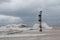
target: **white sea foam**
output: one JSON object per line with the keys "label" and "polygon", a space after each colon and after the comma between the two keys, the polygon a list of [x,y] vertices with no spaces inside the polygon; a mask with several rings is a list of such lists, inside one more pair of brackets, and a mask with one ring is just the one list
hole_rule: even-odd
{"label": "white sea foam", "polygon": [[[52,29],[54,27],[50,27],[47,23],[42,23],[42,27],[46,29]],[[39,24],[37,23],[33,25],[33,29],[39,29]]]}
{"label": "white sea foam", "polygon": [[1,26],[0,29],[0,31],[7,31],[14,30],[25,31],[30,28],[21,28],[19,27],[23,24],[13,24],[11,25]]}
{"label": "white sea foam", "polygon": [[[18,27],[22,25],[23,24],[19,24],[15,25],[17,24],[11,24],[13,25],[8,25],[0,27],[0,31],[5,31],[14,30],[25,31],[31,29],[29,28],[20,28]],[[48,23],[42,23],[42,27],[46,29],[52,29],[52,27],[48,27],[50,26],[46,24]],[[37,23],[33,25],[32,29],[39,29],[39,24]]]}
{"label": "white sea foam", "polygon": [[[14,34],[18,32],[19,33],[21,31],[25,32],[28,31],[30,32],[31,30],[30,31],[31,28],[21,28],[17,27],[22,25],[21,24],[19,25],[11,25],[0,27],[0,34],[5,35],[9,33],[13,33]],[[46,23],[42,23],[42,27],[46,29],[52,29],[52,27],[49,27]],[[37,28],[39,32],[39,24],[34,24],[32,28],[32,29],[35,29],[35,32]],[[32,31],[33,33],[33,30]]]}

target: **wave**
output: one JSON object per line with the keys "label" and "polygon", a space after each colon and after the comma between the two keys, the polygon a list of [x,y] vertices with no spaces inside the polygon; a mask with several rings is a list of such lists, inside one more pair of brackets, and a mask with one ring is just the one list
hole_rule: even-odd
{"label": "wave", "polygon": [[[46,23],[42,23],[42,27],[45,29],[53,29],[53,27],[51,27]],[[37,23],[33,25],[33,29],[39,29],[39,23]]]}
{"label": "wave", "polygon": [[[6,35],[19,33],[29,31],[32,29],[35,30],[39,30],[39,24],[37,23],[35,24],[31,27],[27,28],[20,28],[18,27],[22,25],[21,24],[19,25],[12,25],[4,26],[0,27],[0,35],[3,34],[1,35]],[[42,27],[45,29],[50,29],[50,30],[54,28],[52,27],[48,27],[50,26],[46,24],[48,23],[42,23]]]}

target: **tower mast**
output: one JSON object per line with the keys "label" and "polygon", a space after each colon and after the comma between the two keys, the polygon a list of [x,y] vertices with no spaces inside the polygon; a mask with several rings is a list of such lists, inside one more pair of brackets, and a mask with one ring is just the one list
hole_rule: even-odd
{"label": "tower mast", "polygon": [[39,16],[38,14],[39,18],[39,22],[40,26],[39,24],[40,32],[42,32],[42,12],[41,10]]}

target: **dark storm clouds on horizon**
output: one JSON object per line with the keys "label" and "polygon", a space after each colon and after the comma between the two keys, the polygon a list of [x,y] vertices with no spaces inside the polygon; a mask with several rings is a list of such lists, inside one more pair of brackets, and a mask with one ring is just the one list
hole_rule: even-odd
{"label": "dark storm clouds on horizon", "polygon": [[[49,25],[60,25],[60,1],[59,0],[37,0],[37,1],[36,0],[31,1],[30,3],[29,1],[26,0],[26,1],[23,0],[23,3],[22,4],[17,4],[20,5],[20,7],[16,7],[15,9],[13,5],[12,8],[14,8],[14,9],[9,10],[10,7],[8,6],[9,8],[6,10],[5,9],[1,9],[2,11],[0,11],[0,15],[17,16],[17,17],[21,17],[24,21],[23,23],[27,23],[27,24],[33,24],[38,22],[38,16],[37,13],[39,13],[39,10],[41,10],[42,9],[43,10],[43,22],[45,22],[48,23]],[[7,2],[10,3],[11,2],[11,0],[8,1],[8,0],[0,0],[0,2],[1,4],[0,5],[2,4],[3,6],[4,4],[1,3],[7,3]],[[27,3],[27,5],[26,5],[26,2],[29,2],[29,3]],[[18,0],[18,3],[20,0]],[[21,5],[24,5],[21,7]],[[26,6],[24,6],[25,4]],[[39,2],[39,1],[41,1]],[[24,8],[24,7],[26,7]],[[40,9],[40,8],[42,8]],[[25,2],[25,3],[24,3]],[[6,5],[7,6],[7,5]],[[23,6],[24,6],[24,7]],[[0,7],[1,8],[1,7]]]}

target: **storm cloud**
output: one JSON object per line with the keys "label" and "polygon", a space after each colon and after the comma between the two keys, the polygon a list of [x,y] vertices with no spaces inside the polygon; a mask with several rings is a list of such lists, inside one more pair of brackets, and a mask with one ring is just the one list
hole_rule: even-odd
{"label": "storm cloud", "polygon": [[0,0],[0,3],[9,2],[11,1],[9,0]]}
{"label": "storm cloud", "polygon": [[60,0],[0,0],[0,15],[2,15],[13,16],[22,18],[24,21],[23,23],[32,24],[39,22],[38,21],[38,15],[40,10],[44,11],[43,12],[43,20],[42,18],[43,22],[49,23],[47,24],[52,25],[59,25],[60,23]]}

